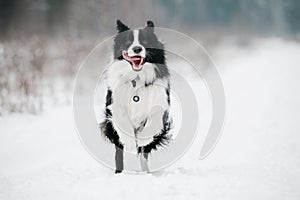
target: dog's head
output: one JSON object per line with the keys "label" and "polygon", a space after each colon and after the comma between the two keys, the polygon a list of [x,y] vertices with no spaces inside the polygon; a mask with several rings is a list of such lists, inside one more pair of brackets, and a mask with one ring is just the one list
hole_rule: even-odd
{"label": "dog's head", "polygon": [[132,30],[118,19],[116,23],[117,25],[117,29],[118,33],[114,40],[114,58],[118,60],[125,60],[130,63],[134,71],[138,71],[142,70],[143,66],[146,62],[156,64],[165,64],[164,47],[162,43],[158,39],[154,32],[154,23],[151,21],[147,21],[147,24],[145,28]]}

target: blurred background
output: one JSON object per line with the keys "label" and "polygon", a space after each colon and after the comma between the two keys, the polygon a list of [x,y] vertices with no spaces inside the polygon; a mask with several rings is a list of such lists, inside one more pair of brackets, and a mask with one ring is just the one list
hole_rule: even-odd
{"label": "blurred background", "polygon": [[[134,199],[142,197],[146,199],[246,199],[299,200],[300,170],[300,123],[300,0],[122,0],[0,0],[0,199],[64,199]],[[82,61],[98,43],[115,34],[115,19],[120,19],[131,27],[143,27],[148,19],[153,20],[156,26],[177,30],[190,36],[204,46],[214,62],[223,82],[226,99],[226,118],[222,136],[213,152],[203,160],[197,159],[206,134],[205,128],[210,126],[211,100],[204,81],[187,69],[192,68],[178,56],[168,57],[168,66],[173,69],[181,69],[180,74],[186,78],[198,92],[200,121],[199,130],[193,144],[181,159],[168,168],[156,174],[148,174],[137,176],[129,174],[114,176],[112,171],[101,165],[86,152],[77,136],[72,115],[72,94],[76,73]],[[208,74],[211,62],[205,51],[196,53],[186,44],[174,38],[173,47],[177,45],[203,63]],[[92,66],[98,67],[96,59],[91,59]],[[85,86],[90,88],[88,83],[84,82]],[[83,101],[82,108],[87,105]]]}
{"label": "blurred background", "polygon": [[131,27],[142,27],[148,19],[154,20],[156,26],[178,30],[194,37],[214,54],[214,48],[224,41],[235,41],[237,45],[248,45],[253,38],[267,38],[274,37],[297,41],[300,39],[300,1],[294,0],[180,0],[141,0],[137,1],[131,0],[89,0],[85,1],[77,0],[0,0],[0,115],[13,112],[23,112],[38,113],[51,104],[59,104],[70,103],[71,90],[75,73],[80,63],[92,48],[99,42],[115,33],[115,19],[121,19]]}

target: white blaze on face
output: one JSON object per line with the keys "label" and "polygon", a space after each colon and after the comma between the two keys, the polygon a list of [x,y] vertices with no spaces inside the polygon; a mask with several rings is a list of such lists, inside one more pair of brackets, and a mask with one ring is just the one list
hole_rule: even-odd
{"label": "white blaze on face", "polygon": [[[129,47],[127,51],[128,55],[128,56],[132,57],[133,56],[140,55],[140,56],[145,58],[145,56],[146,52],[144,47],[140,44],[139,39],[139,30],[134,30],[133,32],[134,38],[133,42],[130,47]],[[135,47],[138,46],[142,47],[142,51],[138,54],[134,53],[133,48]]]}

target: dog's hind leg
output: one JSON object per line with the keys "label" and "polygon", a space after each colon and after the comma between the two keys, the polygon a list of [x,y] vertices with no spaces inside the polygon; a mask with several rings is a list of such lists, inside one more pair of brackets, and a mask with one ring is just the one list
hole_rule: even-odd
{"label": "dog's hind leg", "polygon": [[118,174],[116,173],[120,173],[122,172],[124,168],[123,159],[123,149],[124,149],[123,145],[115,145],[115,151],[116,149],[115,156],[115,162],[116,168],[115,173]]}
{"label": "dog's hind leg", "polygon": [[140,160],[141,170],[146,172],[150,172],[148,164],[148,155],[150,154],[146,153],[141,153],[140,156]]}

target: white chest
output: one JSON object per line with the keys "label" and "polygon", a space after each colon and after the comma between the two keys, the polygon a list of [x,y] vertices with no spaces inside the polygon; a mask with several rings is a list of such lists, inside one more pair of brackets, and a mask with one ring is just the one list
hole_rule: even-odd
{"label": "white chest", "polygon": [[[143,70],[137,73],[132,71],[130,65],[129,67],[122,65],[116,64],[118,65],[113,66],[108,70],[107,79],[109,88],[112,90],[112,100],[113,102],[110,108],[112,112],[112,120],[121,140],[125,145],[126,150],[126,142],[133,149],[136,145],[140,146],[145,145],[152,141],[154,135],[157,135],[163,126],[162,121],[162,115],[169,108],[168,101],[168,97],[166,91],[168,87],[168,79],[155,79],[154,65],[144,66]],[[138,134],[144,138],[137,138],[136,131],[135,131],[146,119],[147,121],[146,127]],[[146,83],[152,83],[150,84],[145,84]]]}
{"label": "white chest", "polygon": [[118,115],[128,115],[129,119],[130,119],[131,123],[135,128],[139,126],[142,121],[146,119],[151,117],[153,113],[159,109],[165,111],[168,107],[167,96],[166,92],[167,86],[159,81],[147,86],[136,81],[135,87],[134,88],[132,82],[129,82],[117,88],[113,93],[113,103],[112,108],[113,114]]}

